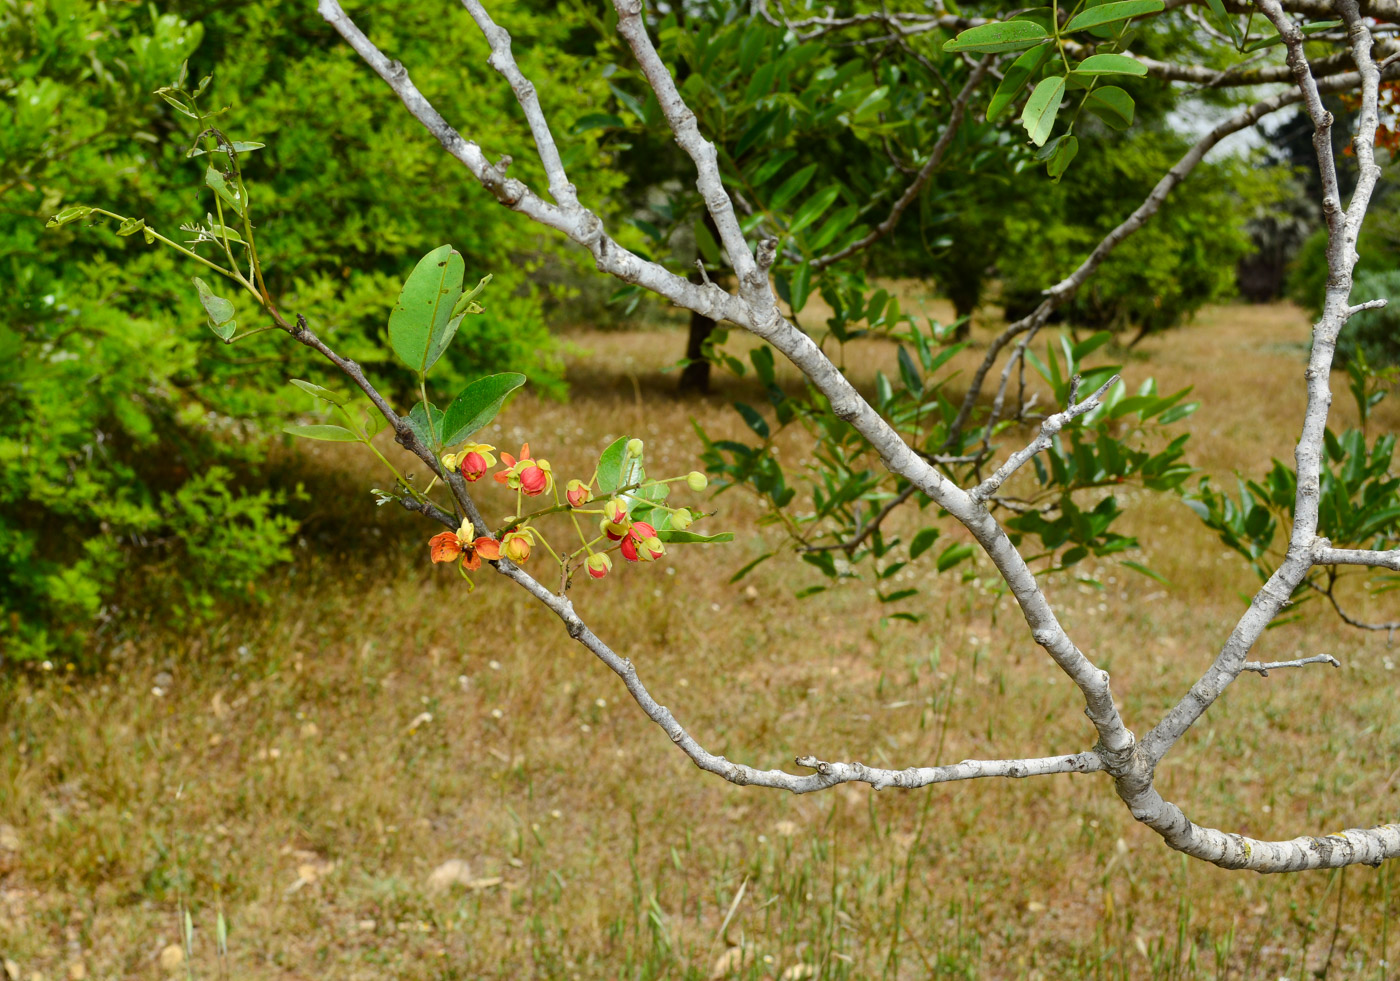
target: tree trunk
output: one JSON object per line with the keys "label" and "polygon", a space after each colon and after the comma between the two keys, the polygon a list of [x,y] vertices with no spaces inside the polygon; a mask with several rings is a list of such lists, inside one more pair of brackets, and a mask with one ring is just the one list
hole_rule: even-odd
{"label": "tree trunk", "polygon": [[[697,312],[691,312],[689,331],[685,357],[689,361],[682,372],[679,383],[679,392],[687,394],[706,394],[710,391],[711,363],[705,356],[704,346],[716,327],[716,321]],[[690,276],[692,282],[701,282],[698,272]]]}

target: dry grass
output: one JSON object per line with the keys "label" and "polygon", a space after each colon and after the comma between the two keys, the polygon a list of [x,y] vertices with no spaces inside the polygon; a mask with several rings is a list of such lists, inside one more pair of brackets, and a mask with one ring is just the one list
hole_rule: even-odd
{"label": "dry grass", "polygon": [[[95,678],[16,677],[6,683],[0,827],[0,945],[21,978],[160,977],[160,950],[177,941],[180,904],[192,909],[195,977],[219,977],[213,926],[220,909],[230,922],[229,974],[237,978],[707,978],[730,943],[757,953],[732,976],[773,979],[804,963],[828,978],[1391,977],[1399,946],[1393,867],[1263,878],[1184,861],[1129,818],[1101,776],[958,784],[906,794],[852,788],[801,798],[729,786],[697,771],[627,701],[619,684],[521,596],[486,574],[469,597],[454,574],[427,565],[424,524],[368,505],[374,471],[337,447],[315,447],[310,465],[335,476],[307,529],[303,557],[273,585],[281,600],[257,616],[235,610],[211,629],[183,634],[158,624],[114,653],[109,672]],[[782,766],[799,752],[890,765],[1082,750],[1093,737],[1073,690],[1026,637],[982,565],[971,582],[922,575],[924,624],[882,624],[862,585],[794,601],[811,569],[775,559],[737,587],[727,577],[764,547],[750,502],[725,494],[717,524],[739,530],[734,546],[695,548],[575,589],[577,605],[597,630],[635,660],[656,695],[712,750],[760,766]],[[1400,797],[1400,718],[1385,638],[1346,631],[1319,608],[1264,637],[1262,657],[1329,650],[1346,666],[1244,678],[1161,768],[1162,789],[1201,822],[1258,836],[1289,836],[1395,819]],[[1129,724],[1145,730],[1209,661],[1253,579],[1175,500],[1142,495],[1127,517],[1171,587],[1104,565],[1102,593],[1060,577],[1047,584],[1077,642],[1112,671]],[[1198,386],[1191,459],[1215,475],[1289,453],[1306,325],[1293,309],[1225,307],[1130,355],[1128,376]],[[727,402],[748,390],[732,379],[707,402],[676,402],[656,368],[677,356],[678,334],[579,334],[572,403],[517,402],[497,441],[508,446],[526,437],[564,473],[591,469],[591,454],[623,431],[647,437],[655,469],[681,473],[694,466],[690,416],[720,433],[737,427]],[[467,861],[475,887],[430,893],[429,872],[452,857]],[[863,373],[892,362],[892,347],[870,341],[847,353]],[[717,932],[739,889],[744,889],[725,934]]]}

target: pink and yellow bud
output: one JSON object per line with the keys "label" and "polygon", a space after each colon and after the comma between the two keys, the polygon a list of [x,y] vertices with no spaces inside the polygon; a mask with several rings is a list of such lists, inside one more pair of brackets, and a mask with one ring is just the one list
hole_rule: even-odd
{"label": "pink and yellow bud", "polygon": [[621,498],[614,498],[606,502],[603,509],[605,519],[609,522],[616,524],[625,524],[628,519],[628,511],[626,503]]}
{"label": "pink and yellow bud", "polygon": [[625,524],[619,524],[603,519],[600,523],[600,529],[607,537],[611,541],[615,542],[621,540],[627,533],[629,525]]}
{"label": "pink and yellow bud", "polygon": [[521,530],[508,533],[501,542],[501,553],[508,559],[518,564],[522,564],[528,560],[531,552],[533,536],[526,530]]}
{"label": "pink and yellow bud", "polygon": [[611,569],[612,563],[609,554],[599,552],[589,555],[585,562],[586,570],[589,576],[595,579],[602,579]]}
{"label": "pink and yellow bud", "polygon": [[573,479],[568,482],[565,496],[571,507],[578,508],[589,502],[592,498],[591,489],[588,485],[577,479]]}
{"label": "pink and yellow bud", "polygon": [[639,557],[644,561],[656,560],[665,554],[665,547],[658,537],[652,536],[641,541],[638,547]]}

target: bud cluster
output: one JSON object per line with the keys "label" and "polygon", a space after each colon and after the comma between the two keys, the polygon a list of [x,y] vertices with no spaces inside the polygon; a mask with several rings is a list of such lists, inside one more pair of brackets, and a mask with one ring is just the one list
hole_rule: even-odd
{"label": "bud cluster", "polygon": [[[471,443],[441,457],[444,468],[472,484],[484,478],[497,464],[498,451],[502,467],[493,475],[496,482],[516,491],[516,513],[507,519],[498,538],[477,535],[467,520],[456,532],[445,532],[429,540],[433,562],[461,561],[462,574],[479,569],[482,560],[527,563],[536,545],[542,547],[562,566],[565,576],[581,566],[590,578],[603,579],[612,569],[614,551],[631,563],[652,562],[666,554],[667,543],[710,541],[687,530],[703,513],[664,503],[673,484],[681,483],[697,495],[707,489],[708,479],[699,471],[664,479],[647,478],[643,466],[645,444],[640,438],[620,439],[601,456],[592,476],[586,480],[574,478],[564,482],[562,498],[549,460],[533,457],[527,442],[516,457],[486,444]],[[580,545],[572,550],[555,550],[534,522],[553,514],[568,515]],[[526,498],[536,498],[552,495],[554,503],[526,513]],[[584,531],[583,515],[596,516],[598,534],[592,537]]]}

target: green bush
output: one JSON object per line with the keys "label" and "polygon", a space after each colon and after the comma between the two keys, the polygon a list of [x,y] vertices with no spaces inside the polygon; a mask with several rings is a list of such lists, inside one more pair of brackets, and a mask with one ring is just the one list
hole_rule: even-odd
{"label": "green bush", "polygon": [[[216,6],[175,3],[164,8],[70,0],[0,5],[0,195],[0,282],[0,540],[0,660],[81,655],[100,624],[119,634],[131,576],[165,572],[172,614],[195,617],[219,596],[253,596],[266,571],[289,556],[291,494],[256,490],[270,434],[314,402],[285,384],[287,377],[318,377],[314,357],[272,332],[226,348],[209,333],[185,267],[141,240],[75,225],[44,231],[47,217],[78,202],[137,216],[178,241],[203,177],[202,162],[185,156],[195,137],[191,121],[151,94],[173,81],[186,58],[193,76],[216,70],[209,102],[230,107],[219,124],[235,137],[269,144],[243,159],[258,202],[270,291],[391,388],[410,384],[379,342],[397,285],[426,249],[450,240],[463,251],[470,274],[495,273],[485,316],[470,318],[439,378],[445,387],[458,386],[486,370],[526,369],[539,387],[562,394],[561,365],[531,273],[540,262],[577,267],[581,257],[499,207],[440,147],[309,6],[261,2]],[[382,2],[356,12],[373,22],[377,40],[413,69],[418,86],[486,148],[522,146],[530,137],[509,90],[485,64],[486,46],[464,9],[423,12]],[[582,60],[553,57],[573,31],[572,14],[543,3],[511,11],[523,68],[556,82],[540,94],[563,136],[607,86]],[[560,138],[576,181],[604,201],[618,180],[593,166],[592,135]],[[437,56],[444,36],[455,38],[460,57],[447,62]],[[519,175],[542,187],[544,180],[522,160]]]}
{"label": "green bush", "polygon": [[1336,354],[1339,364],[1346,365],[1357,359],[1360,354],[1366,363],[1375,366],[1400,365],[1400,270],[1392,269],[1384,271],[1366,271],[1356,277],[1352,293],[1353,302],[1384,298],[1389,301],[1386,307],[1357,314],[1343,328],[1338,338]]}

